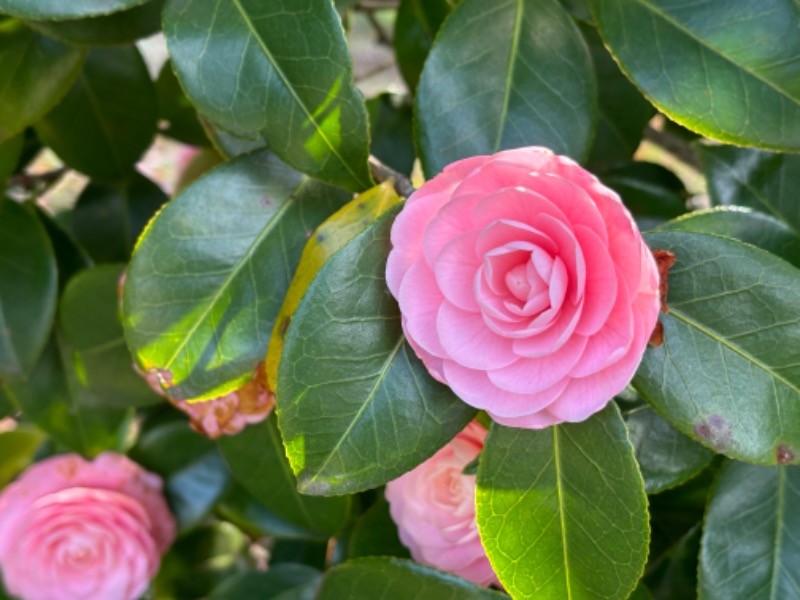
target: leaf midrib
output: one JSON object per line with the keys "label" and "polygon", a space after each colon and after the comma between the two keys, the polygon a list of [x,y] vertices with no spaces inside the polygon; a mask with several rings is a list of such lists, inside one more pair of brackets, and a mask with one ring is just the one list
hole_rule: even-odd
{"label": "leaf midrib", "polygon": [[294,87],[275,59],[271,52],[262,38],[258,33],[251,19],[241,4],[240,0],[232,0],[242,18],[251,34],[261,48],[273,69],[289,92],[296,105],[300,107],[307,119],[313,126],[331,152],[359,185],[366,187],[367,183],[362,180],[351,168],[349,164],[340,154],[338,150],[335,146],[328,138],[325,132],[320,126],[312,114],[298,95]]}
{"label": "leaf midrib", "polygon": [[523,0],[514,0],[516,5],[514,25],[512,36],[511,47],[509,53],[509,60],[507,69],[503,100],[503,104],[499,119],[497,136],[494,145],[494,151],[499,150],[508,117],[508,112],[510,101],[511,92],[513,87],[513,73],[517,58],[519,46],[523,13]]}
{"label": "leaf midrib", "polygon": [[778,587],[777,582],[781,569],[781,564],[780,555],[782,547],[782,526],[784,509],[785,475],[786,468],[778,466],[778,485],[777,496],[776,519],[776,538],[774,544],[774,559],[770,582],[771,586],[770,595],[770,600],[777,600],[776,591]]}
{"label": "leaf midrib", "polygon": [[679,21],[647,0],[633,0],[680,31],[700,45],[760,82],[787,99],[795,105],[800,105],[800,101],[792,96],[788,93],[746,66],[738,63],[721,49],[713,46]]}
{"label": "leaf midrib", "polygon": [[562,484],[562,474],[558,436],[559,430],[559,425],[552,426],[553,432],[554,464],[556,471],[556,492],[558,503],[560,528],[562,541],[563,561],[565,573],[565,581],[567,596],[568,600],[572,598],[570,583],[569,563],[568,558],[567,539],[564,502]]}

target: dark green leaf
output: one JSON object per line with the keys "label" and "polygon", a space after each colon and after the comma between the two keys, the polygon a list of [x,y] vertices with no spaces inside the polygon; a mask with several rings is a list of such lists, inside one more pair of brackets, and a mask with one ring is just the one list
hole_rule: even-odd
{"label": "dark green leaf", "polygon": [[119,316],[119,280],[123,270],[122,266],[103,266],[84,271],[71,280],[64,291],[60,304],[60,322],[67,340],[73,350],[72,361],[78,376],[78,383],[90,390],[104,404],[115,407],[141,406],[161,401],[141,376],[134,371],[132,358],[126,345]]}
{"label": "dark green leaf", "polygon": [[232,135],[212,123],[201,114],[198,113],[198,118],[209,140],[221,156],[230,159],[238,156],[267,148],[263,135],[259,135],[252,139],[248,139]]}
{"label": "dark green leaf", "polygon": [[273,151],[298,170],[354,191],[368,188],[372,180],[367,165],[369,138],[366,112],[363,101],[353,82],[352,66],[339,16],[330,0],[281,0],[267,4],[257,0],[169,0],[164,13],[164,28],[175,69],[187,93],[201,112],[231,133],[253,138],[262,131]]}
{"label": "dark green leaf", "polygon": [[401,98],[388,94],[383,94],[368,101],[367,106],[370,122],[370,129],[372,137],[371,153],[385,164],[401,173],[410,174],[416,154],[413,141],[412,107],[404,103]]}
{"label": "dark green leaf", "polygon": [[344,525],[349,513],[349,498],[320,498],[304,496],[297,492],[297,482],[289,466],[275,421],[272,415],[267,421],[257,425],[251,425],[238,435],[220,438],[218,443],[234,477],[266,507],[293,524],[329,535],[337,533]]}
{"label": "dark green leaf", "polygon": [[0,384],[0,419],[13,415],[17,410],[13,403],[6,393]]}
{"label": "dark green leaf", "polygon": [[[800,63],[795,59],[800,50],[800,36],[796,35],[800,22],[800,6],[795,2],[772,0],[725,2],[674,2],[670,0],[590,0],[593,15],[604,40],[624,71],[653,103],[668,116],[689,129],[725,142],[775,149],[800,150]],[[779,40],[775,43],[742,43],[742,40]]]}
{"label": "dark green leaf", "polygon": [[381,495],[376,502],[355,521],[347,545],[347,555],[349,559],[371,556],[394,556],[402,558],[409,558],[409,551],[399,540],[397,528],[389,512],[389,505]]}
{"label": "dark green leaf", "polygon": [[595,172],[604,171],[610,168],[620,166],[630,161],[641,141],[645,127],[655,112],[654,108],[648,102],[621,72],[603,44],[598,32],[589,25],[581,24],[580,28],[587,43],[592,57],[597,77],[599,110],[595,137],[587,163],[588,168]]}
{"label": "dark green leaf", "polygon": [[560,0],[563,5],[571,12],[574,18],[591,24],[592,18],[589,7],[588,0]]}
{"label": "dark green leaf", "polygon": [[373,557],[348,561],[331,569],[326,572],[316,600],[362,600],[370,598],[385,600],[433,599],[440,600],[500,600],[509,598],[504,594],[479,587],[458,577],[435,570],[410,561],[396,558],[379,558]]}
{"label": "dark green leaf", "polygon": [[433,380],[403,337],[398,306],[389,293],[384,278],[390,226],[397,211],[395,207],[342,248],[320,269],[294,314],[286,334],[278,376],[277,396],[280,424],[290,462],[304,493],[328,495],[347,493],[373,488],[401,475],[431,456],[467,424],[476,411],[459,400],[447,387]]}
{"label": "dark green leaf", "polygon": [[55,314],[57,287],[57,276],[55,256],[46,232],[32,209],[0,196],[0,376],[24,376],[33,366],[47,341]]}
{"label": "dark green leaf", "polygon": [[0,489],[7,485],[15,476],[26,468],[33,460],[36,451],[44,439],[43,433],[37,429],[18,427],[16,430],[0,432]]}
{"label": "dark green leaf", "polygon": [[455,160],[478,154],[489,154],[502,149],[533,145],[547,146],[557,153],[581,159],[588,153],[595,124],[597,109],[595,78],[588,50],[575,23],[557,0],[499,0],[495,2],[480,0],[462,0],[446,21],[425,64],[416,97],[416,135],[425,174],[430,178]]}
{"label": "dark green leaf", "polygon": [[641,576],[646,559],[649,534],[646,495],[626,429],[616,405],[612,402],[606,409],[582,423],[557,425],[543,430],[514,429],[493,425],[483,450],[478,474],[477,519],[483,545],[501,582],[515,599],[626,599]]}
{"label": "dark green leaf", "polygon": [[648,349],[633,382],[640,394],[676,428],[710,448],[731,457],[763,464],[796,462],[800,443],[800,345],[785,342],[800,338],[797,299],[800,295],[800,271],[782,260],[764,251],[731,239],[695,233],[667,232],[646,235],[650,248],[674,251],[677,261],[669,273],[668,315],[659,316],[665,328],[663,346]]}
{"label": "dark green leaf", "polygon": [[646,577],[647,584],[652,591],[652,600],[690,600],[697,597],[697,581],[698,559],[700,547],[701,528],[699,523],[691,529],[653,565]]}
{"label": "dark green leaf", "polygon": [[398,67],[403,77],[412,91],[417,87],[424,63],[438,31],[451,9],[451,2],[447,0],[402,0],[398,8],[393,37],[393,42]]}
{"label": "dark green leaf", "polygon": [[[288,600],[289,594],[299,592],[298,588],[316,588],[321,575],[317,570],[302,564],[280,564],[272,566],[265,572],[252,571],[239,574],[227,580],[212,590],[207,599],[212,600],[230,600],[234,599],[247,600],[266,600],[273,599]],[[311,594],[309,600],[313,597],[313,589]]]}
{"label": "dark green leaf", "polygon": [[[29,126],[37,122],[63,98],[78,75],[83,62],[84,50],[70,47],[34,32],[15,20],[7,20],[0,23],[0,89],[4,91],[0,97],[0,142],[4,142]],[[3,3],[9,0],[0,0],[0,11],[4,10]]]}
{"label": "dark green leaf", "polygon": [[105,181],[122,179],[132,174],[134,164],[152,141],[155,131],[157,115],[157,103],[154,85],[138,50],[133,46],[93,48],[87,55],[84,69],[62,102],[41,121],[36,126],[37,133],[44,143],[53,149],[67,165],[96,179]]}
{"label": "dark green leaf", "polygon": [[636,219],[641,230],[649,229],[668,219],[674,218],[686,212],[686,206],[683,198],[686,194],[683,184],[674,173],[657,164],[642,162],[635,162],[602,174],[602,181],[620,194],[626,207],[631,211]]}
{"label": "dark green leaf", "polygon": [[24,138],[24,134],[20,134],[0,143],[0,191],[5,189],[7,180],[15,171],[22,153]]}
{"label": "dark green leaf", "polygon": [[62,0],[0,0],[0,12],[6,13],[25,18],[54,20],[63,19],[71,19],[99,15],[103,15],[124,10],[142,4],[148,0],[70,0],[66,2]]}
{"label": "dark green leaf", "polygon": [[182,90],[172,67],[171,61],[167,61],[160,71],[156,84],[159,106],[159,120],[166,122],[166,126],[161,128],[161,133],[185,143],[200,146],[209,146],[209,139],[201,124],[196,110]]}
{"label": "dark green leaf", "polygon": [[749,600],[800,599],[800,571],[797,564],[800,559],[800,513],[797,509],[800,504],[800,467],[792,466],[762,467],[729,461],[721,469],[712,491],[703,530],[701,549],[698,587],[701,597],[707,600],[745,598]]}
{"label": "dark green leaf", "polygon": [[264,359],[270,332],[303,247],[310,232],[350,196],[298,173],[264,151],[240,157],[203,177],[166,206],[148,228],[138,246],[130,266],[124,295],[125,323],[128,342],[142,368],[159,372],[173,398],[213,398],[238,388],[250,378],[258,362]]}
{"label": "dark green leaf", "polygon": [[648,494],[657,493],[680,484],[696,475],[709,464],[713,457],[713,453],[689,439],[670,425],[652,409],[645,406],[629,415],[626,420],[630,436],[645,484],[645,489]]}
{"label": "dark green leaf", "polygon": [[145,4],[106,16],[68,20],[50,21],[27,21],[28,25],[50,37],[72,44],[83,45],[107,45],[131,43],[141,38],[146,37],[158,31],[161,25],[161,12],[166,0],[143,0]]}
{"label": "dark green leaf", "polygon": [[46,212],[37,205],[36,212],[38,217],[48,235],[55,254],[58,271],[59,290],[62,290],[71,277],[80,271],[91,266],[92,262],[87,253],[77,243],[72,234],[68,232]]}
{"label": "dark green leaf", "polygon": [[229,482],[229,475],[222,459],[214,443],[190,429],[185,421],[177,421],[158,426],[143,433],[136,446],[131,452],[131,457],[147,469],[161,475],[165,481],[165,493],[181,530],[186,530],[198,524],[211,510],[225,490]]}
{"label": "dark green leaf", "polygon": [[784,222],[764,213],[749,208],[732,206],[719,206],[712,209],[692,212],[680,218],[663,224],[657,229],[665,231],[683,231],[712,234],[736,239],[759,247],[783,258],[800,268],[800,232],[790,227]]}
{"label": "dark green leaf", "polygon": [[71,350],[60,336],[54,334],[26,381],[20,378],[11,379],[6,382],[4,391],[20,409],[24,416],[64,446],[88,456],[93,456],[107,450],[118,450],[129,418],[128,411],[108,407],[100,400],[77,384],[77,375],[71,367]]}
{"label": "dark green leaf", "polygon": [[160,187],[142,175],[135,173],[131,179],[123,183],[113,184],[90,183],[79,196],[71,217],[71,226],[75,236],[96,262],[127,262],[137,238],[149,220],[168,199]]}
{"label": "dark green leaf", "polygon": [[709,186],[709,193],[713,204],[745,206],[761,211],[784,223],[794,231],[795,235],[800,236],[800,205],[796,192],[800,185],[800,155],[786,155],[734,147],[694,145],[702,161]]}

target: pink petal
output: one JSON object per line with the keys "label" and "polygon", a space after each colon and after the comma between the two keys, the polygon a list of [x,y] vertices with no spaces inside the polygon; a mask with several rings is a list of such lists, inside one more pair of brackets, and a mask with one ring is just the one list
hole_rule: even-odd
{"label": "pink petal", "polygon": [[[513,344],[514,352],[523,357],[536,357],[546,355],[558,350],[573,336],[575,328],[580,318],[582,305],[567,302],[560,310],[551,315],[546,311],[536,318],[526,330],[532,332],[526,337],[515,339]],[[546,322],[545,318],[552,318]]]}
{"label": "pink petal", "polygon": [[566,266],[559,256],[552,262],[551,276],[548,282],[549,286],[549,294],[550,306],[555,310],[559,310],[563,304],[568,289],[569,281]]}
{"label": "pink petal", "polygon": [[448,243],[463,234],[475,229],[471,215],[473,206],[482,199],[481,195],[465,195],[454,198],[444,206],[429,223],[425,232],[423,243],[425,259],[432,268],[435,263],[436,259],[439,254]]}
{"label": "pink petal", "polygon": [[549,413],[547,409],[527,415],[515,417],[503,417],[495,414],[490,411],[487,412],[495,422],[503,426],[528,429],[543,429],[560,423],[561,420]]}
{"label": "pink petal", "polygon": [[525,265],[534,246],[526,242],[517,242],[489,251],[484,255],[483,266],[484,275],[489,287],[495,295],[506,298],[509,294],[506,278],[509,272],[521,265]]}
{"label": "pink petal", "polygon": [[473,313],[462,310],[446,300],[440,307],[437,322],[437,329],[442,346],[452,360],[468,368],[488,369],[505,367],[518,359],[512,349],[511,342],[490,330],[479,313]]}
{"label": "pink petal", "polygon": [[474,281],[482,262],[480,258],[475,252],[475,244],[479,235],[479,231],[470,231],[450,241],[439,254],[434,265],[434,272],[437,285],[446,299],[462,310],[479,313],[480,308],[475,298]]}
{"label": "pink petal", "polygon": [[491,160],[472,172],[470,176],[464,179],[453,191],[453,196],[459,196],[467,194],[479,194],[485,197],[505,188],[513,188],[528,175],[529,169],[517,164]]}
{"label": "pink petal", "polygon": [[576,332],[585,335],[592,335],[602,328],[608,318],[616,299],[618,284],[615,266],[608,253],[608,248],[589,228],[579,225],[574,228],[574,233],[582,249],[586,262],[587,275],[583,298],[583,309],[581,319],[576,328]]}
{"label": "pink petal", "polygon": [[586,274],[586,265],[584,255],[572,230],[562,222],[546,214],[540,214],[535,220],[535,227],[554,242],[557,248],[551,254],[562,259],[569,275],[570,301],[575,302],[582,297],[585,286]]}
{"label": "pink petal", "polygon": [[402,324],[406,339],[418,358],[422,361],[431,376],[439,382],[446,383],[444,378],[443,369],[443,361],[442,359],[427,352],[412,338],[408,335],[406,319],[403,319]]}
{"label": "pink petal", "polygon": [[482,229],[476,243],[476,251],[479,256],[484,256],[493,251],[500,252],[504,249],[509,250],[515,249],[532,251],[537,247],[554,254],[557,250],[557,245],[546,235],[527,224],[517,221],[499,219]]}
{"label": "pink petal", "polygon": [[433,273],[424,260],[418,260],[409,270],[404,277],[400,287],[398,300],[406,323],[406,335],[417,343],[428,353],[440,357],[447,356],[439,341],[436,331],[436,322],[439,309],[444,299],[438,287]]}
{"label": "pink petal", "polygon": [[503,296],[499,296],[494,290],[490,288],[485,275],[484,267],[481,267],[475,277],[475,298],[481,310],[485,317],[510,323],[518,323],[524,319],[524,317],[511,313],[506,307]]}
{"label": "pink petal", "polygon": [[[499,189],[484,198],[474,209],[474,219],[477,226],[485,226],[501,218],[507,220],[532,225],[538,215],[547,214],[555,219],[565,223],[569,222],[564,212],[551,200],[541,195],[523,187],[510,187],[503,189]],[[533,178],[526,176],[526,181]]]}

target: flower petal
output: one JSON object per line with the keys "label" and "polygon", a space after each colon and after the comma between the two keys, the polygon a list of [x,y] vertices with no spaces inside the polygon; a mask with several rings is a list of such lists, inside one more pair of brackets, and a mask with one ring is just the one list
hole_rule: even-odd
{"label": "flower petal", "polygon": [[480,314],[462,310],[446,300],[440,307],[437,320],[437,328],[442,346],[452,360],[468,368],[481,369],[501,368],[514,362],[518,357],[513,351],[511,341],[496,334],[487,327]]}

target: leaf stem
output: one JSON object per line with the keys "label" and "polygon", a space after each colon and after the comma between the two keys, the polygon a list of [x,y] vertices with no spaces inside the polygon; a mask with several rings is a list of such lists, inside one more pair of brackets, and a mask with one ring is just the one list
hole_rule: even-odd
{"label": "leaf stem", "polygon": [[389,167],[372,155],[369,156],[369,165],[372,175],[376,181],[381,182],[391,179],[394,179],[394,186],[395,190],[398,194],[407,198],[417,190],[407,176]]}

